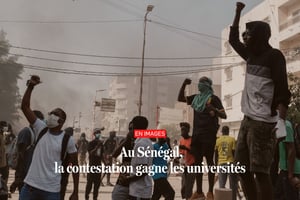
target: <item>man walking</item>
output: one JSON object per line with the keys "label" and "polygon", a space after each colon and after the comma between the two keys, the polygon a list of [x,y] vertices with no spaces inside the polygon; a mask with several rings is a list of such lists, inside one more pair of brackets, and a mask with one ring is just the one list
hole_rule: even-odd
{"label": "man walking", "polygon": [[[104,151],[103,143],[100,139],[101,135],[101,130],[98,128],[94,128],[94,133],[95,139],[90,142],[89,142],[88,146],[89,160],[89,165],[90,167],[94,167],[101,166],[101,161],[103,161],[103,149]],[[89,195],[92,189],[92,186],[94,186],[93,191],[93,200],[97,200],[98,195],[101,181],[101,173],[88,173],[87,176],[87,181],[85,195],[85,199],[87,200],[89,199]]]}
{"label": "man walking", "polygon": [[[116,133],[115,131],[111,131],[109,134],[109,138],[104,142],[104,147],[105,165],[111,166],[112,164],[112,154],[115,149],[117,144],[116,137]],[[107,179],[107,186],[113,186],[113,185],[110,181],[110,179],[111,173],[106,173]]]}

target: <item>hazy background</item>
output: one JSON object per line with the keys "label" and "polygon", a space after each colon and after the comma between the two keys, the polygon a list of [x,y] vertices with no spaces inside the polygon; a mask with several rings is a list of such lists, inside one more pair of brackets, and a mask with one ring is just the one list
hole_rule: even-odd
{"label": "hazy background", "polygon": [[[148,19],[153,21],[147,23],[146,51],[144,57],[169,57],[173,58],[186,57],[216,56],[220,53],[221,45],[221,40],[226,38],[220,38],[221,30],[232,22],[235,8],[235,1],[227,0],[111,0],[1,0],[0,15],[0,28],[4,30],[11,45],[15,47],[21,47],[72,53],[129,57],[141,57],[143,41],[143,20],[148,3],[154,5],[153,11],[148,15]],[[82,112],[81,127],[92,127],[93,106],[96,90],[108,88],[109,80],[113,77],[107,76],[94,76],[63,74],[25,69],[19,82],[20,94],[24,94],[25,84],[30,74],[39,74],[43,83],[34,90],[32,108],[39,109],[45,113],[56,107],[62,107],[68,114],[67,126],[72,126],[74,118],[78,120],[79,112]],[[48,67],[116,73],[123,73],[127,72],[140,73],[140,68],[133,68],[98,66],[92,66],[80,64],[72,64],[28,58],[29,56],[42,58],[82,62],[136,66],[141,66],[141,59],[98,58],[49,53],[17,48],[11,48],[10,53],[28,56],[19,58],[19,63],[44,67]],[[153,70],[146,66],[175,65],[183,65],[210,64],[211,60],[145,60],[145,73],[150,72],[183,70],[188,68],[160,69]],[[259,4],[262,0],[246,0],[246,11]],[[107,92],[97,93],[97,99],[108,96]],[[19,125],[21,127],[28,123],[23,119]],[[179,28],[174,30],[173,26]]]}

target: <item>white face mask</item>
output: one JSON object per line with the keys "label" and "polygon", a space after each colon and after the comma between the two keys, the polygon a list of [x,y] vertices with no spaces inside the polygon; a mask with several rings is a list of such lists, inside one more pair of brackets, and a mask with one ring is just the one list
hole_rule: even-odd
{"label": "white face mask", "polygon": [[46,121],[46,125],[50,128],[53,128],[58,126],[60,124],[58,123],[59,117],[53,114],[49,114],[51,115],[48,115],[48,117]]}
{"label": "white face mask", "polygon": [[8,132],[8,127],[3,127],[3,132]]}

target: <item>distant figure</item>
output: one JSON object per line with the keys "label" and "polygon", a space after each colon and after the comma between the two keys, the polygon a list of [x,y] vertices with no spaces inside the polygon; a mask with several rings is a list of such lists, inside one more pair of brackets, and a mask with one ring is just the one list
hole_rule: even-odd
{"label": "distant figure", "polygon": [[[89,160],[89,166],[92,167],[101,166],[101,161],[103,161],[103,156],[104,146],[102,141],[100,140],[101,136],[101,129],[97,128],[95,128],[93,132],[95,139],[90,142],[89,142],[88,146]],[[98,195],[101,181],[101,173],[88,173],[87,176],[87,181],[85,193],[85,198],[86,200],[90,199],[88,198],[93,186],[93,200],[97,200]]]}
{"label": "distant figure", "polygon": [[8,123],[5,121],[0,121],[0,173],[2,177],[2,178],[6,184],[7,184],[9,172],[9,168],[8,168],[6,152],[5,143],[5,134],[8,130]]}
{"label": "distant figure", "polygon": [[269,43],[269,39],[271,36],[271,30],[268,23],[261,21],[246,22],[246,30],[243,36],[243,43],[239,38],[239,24],[241,12],[245,6],[243,3],[237,1],[233,23],[230,29],[229,42],[233,48],[246,62],[246,69],[244,89],[242,94],[241,107],[245,117],[242,121],[237,141],[235,156],[235,162],[239,162],[242,165],[246,166],[246,173],[240,174],[245,194],[248,200],[254,200],[261,199],[263,200],[272,199],[272,183],[270,179],[270,170],[275,147],[276,138],[274,132],[275,125],[279,117],[284,120],[286,119],[287,110],[290,100],[290,93],[288,87],[286,68],[286,62],[284,56],[280,50],[272,48]]}
{"label": "distant figure", "polygon": [[86,157],[88,146],[88,141],[86,139],[86,134],[84,133],[82,133],[78,141],[77,142],[78,151],[79,155],[79,165],[84,165],[88,164],[86,162]]}
{"label": "distant figure", "polygon": [[[220,166],[228,167],[233,164],[234,160],[235,143],[235,138],[229,136],[229,127],[227,126],[223,126],[222,129],[222,136],[219,137],[216,142],[215,153],[216,163]],[[237,188],[237,179],[235,173],[223,172],[219,174],[219,187],[221,188],[225,188],[225,187],[228,175],[229,177],[230,188],[232,189],[232,200],[236,200]]]}
{"label": "distant figure", "polygon": [[11,146],[13,141],[16,137],[13,132],[11,124],[8,123],[8,129],[6,133],[5,131],[5,140],[6,152],[7,154],[10,148],[11,150]]}
{"label": "distant figure", "polygon": [[[205,156],[208,167],[214,165],[213,157],[216,140],[216,136],[219,126],[219,118],[226,119],[226,114],[220,98],[215,95],[214,94],[212,86],[212,80],[204,76],[199,79],[198,86],[199,94],[195,94],[190,96],[185,96],[184,92],[187,85],[191,84],[191,79],[185,79],[181,88],[179,92],[178,99],[179,102],[185,102],[192,107],[194,111],[193,128],[192,138],[191,145],[191,152],[195,158],[195,165],[201,165]],[[202,190],[202,181],[203,173],[197,173],[196,175],[197,191],[192,195],[191,199],[206,198]],[[214,180],[214,174],[209,170],[208,177],[209,187],[208,192],[206,196],[207,200],[213,200],[214,198],[213,192]]]}
{"label": "distant figure", "polygon": [[178,144],[177,140],[175,139],[174,138],[173,145],[173,146],[177,146]]}
{"label": "distant figure", "polygon": [[[61,200],[64,200],[65,195],[68,183],[69,176],[70,174],[65,170],[63,174],[62,172],[61,187]],[[64,170],[65,168],[66,170],[69,165],[72,165],[72,163],[70,163],[70,159],[69,154],[65,153],[67,154],[63,156],[65,156],[65,160],[62,164],[62,165],[64,168]],[[69,135],[69,137],[73,136],[74,132],[74,131],[73,127],[68,127],[64,129],[64,134]]]}
{"label": "distant figure", "polygon": [[[112,154],[115,149],[117,144],[116,137],[116,133],[115,131],[111,131],[109,134],[109,138],[104,142],[104,155],[105,165],[112,165]],[[110,182],[110,178],[111,174],[109,173],[104,174],[107,176],[107,184],[108,186],[112,186],[114,185]]]}
{"label": "distant figure", "polygon": [[8,198],[8,191],[7,184],[9,172],[9,168],[7,162],[5,146],[5,135],[4,133],[8,131],[8,123],[5,121],[0,121],[0,176],[1,174],[0,181],[0,193],[1,197],[3,200],[7,200]]}
{"label": "distant figure", "polygon": [[[178,147],[178,142],[175,138],[173,142],[173,147],[170,146],[170,148],[171,148],[175,151],[177,151],[179,146]],[[180,164],[180,157],[176,158],[173,158],[173,165],[175,166],[179,166]]]}

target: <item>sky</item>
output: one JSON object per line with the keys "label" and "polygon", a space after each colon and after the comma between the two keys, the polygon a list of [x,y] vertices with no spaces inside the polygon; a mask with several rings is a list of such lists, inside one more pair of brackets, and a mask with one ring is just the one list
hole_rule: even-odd
{"label": "sky", "polygon": [[[7,33],[7,38],[12,46],[9,53],[21,55],[17,62],[30,66],[36,66],[40,68],[62,68],[70,70],[103,72],[108,73],[140,73],[143,42],[143,21],[147,5],[154,5],[154,9],[148,16],[146,35],[145,58],[172,58],[193,57],[216,56],[220,54],[221,40],[227,38],[220,38],[222,29],[231,24],[234,17],[235,1],[229,0],[97,0],[0,0],[0,28]],[[31,74],[39,74],[43,83],[36,87],[32,99],[32,107],[46,113],[56,107],[61,107],[67,112],[68,118],[66,125],[71,127],[75,118],[78,122],[79,112],[82,112],[81,127],[90,127],[93,116],[93,100],[108,96],[108,86],[111,76],[97,76],[77,75],[69,73],[58,73],[39,71],[26,68],[19,83],[20,95],[24,93],[26,81]],[[145,73],[153,73],[174,71],[190,70],[194,68],[152,68],[148,66],[186,66],[204,64],[209,64],[211,60],[177,60],[173,59],[167,60],[153,60],[145,59]],[[261,0],[245,0],[246,7],[244,13],[263,1]],[[140,59],[123,59],[115,57],[135,57]],[[77,54],[96,55],[99,57],[81,56]],[[39,50],[47,50],[61,53],[43,52]],[[76,53],[77,55],[64,54],[60,52]],[[58,62],[53,60],[67,61],[74,63]],[[107,91],[95,93],[101,88]],[[105,58],[99,56],[111,56],[115,58]],[[112,65],[122,65],[122,67],[110,66]],[[34,51],[29,49],[36,49],[40,51]],[[83,63],[93,63],[88,65]]]}

